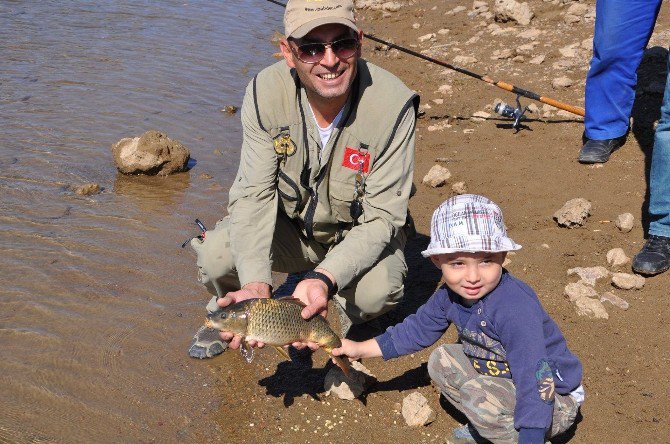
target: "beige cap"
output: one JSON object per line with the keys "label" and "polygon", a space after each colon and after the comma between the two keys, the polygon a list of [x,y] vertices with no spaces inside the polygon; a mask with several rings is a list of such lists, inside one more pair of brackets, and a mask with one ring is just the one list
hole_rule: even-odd
{"label": "beige cap", "polygon": [[358,32],[355,22],[353,1],[321,0],[289,0],[286,6],[284,18],[285,33],[286,37],[301,38],[303,37],[316,27],[327,24],[342,24]]}

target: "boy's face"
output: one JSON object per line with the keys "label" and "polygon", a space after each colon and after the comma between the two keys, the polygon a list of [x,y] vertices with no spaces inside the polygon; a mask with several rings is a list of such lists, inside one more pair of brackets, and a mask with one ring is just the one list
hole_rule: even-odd
{"label": "boy's face", "polygon": [[441,271],[448,287],[467,301],[475,302],[491,292],[498,284],[502,275],[502,264],[506,256],[506,252],[491,253],[487,252],[468,253],[458,252],[430,256],[433,262]]}

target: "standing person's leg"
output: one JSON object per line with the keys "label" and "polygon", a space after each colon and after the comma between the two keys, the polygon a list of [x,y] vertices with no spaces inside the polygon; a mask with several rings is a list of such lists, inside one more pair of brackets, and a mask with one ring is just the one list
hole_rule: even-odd
{"label": "standing person's leg", "polygon": [[[649,235],[647,242],[640,252],[635,256],[632,266],[633,270],[640,273],[651,275],[663,272],[670,268],[670,76],[668,76],[661,111],[661,116],[655,134],[650,173],[650,195],[649,212],[650,216]],[[670,69],[670,58],[667,65]]]}
{"label": "standing person's leg", "polygon": [[589,71],[587,75],[585,91],[585,136],[588,140],[580,150],[579,161],[583,163],[602,163],[607,161],[611,153],[623,144],[628,129],[630,115],[635,97],[635,89],[637,81],[637,70],[650,37],[661,5],[661,0],[596,0],[596,16],[594,29],[593,54]]}
{"label": "standing person's leg", "polygon": [[[229,218],[225,217],[218,222],[213,230],[207,231],[204,239],[192,239],[191,245],[197,254],[197,261],[199,280],[213,296],[206,307],[208,312],[212,312],[218,309],[217,299],[224,296],[229,292],[239,290],[240,284],[230,248],[229,225]],[[273,271],[293,273],[314,268],[320,257],[325,254],[325,250],[318,244],[313,245],[309,244],[303,239],[298,230],[284,214],[280,213],[277,218],[275,233],[272,246]],[[224,351],[227,346],[220,338],[218,331],[201,327],[195,335],[189,350],[189,355],[200,359],[215,356]]]}

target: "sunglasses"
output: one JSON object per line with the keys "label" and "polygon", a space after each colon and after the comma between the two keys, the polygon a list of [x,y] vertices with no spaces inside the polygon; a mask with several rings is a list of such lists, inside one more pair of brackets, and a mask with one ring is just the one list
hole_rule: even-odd
{"label": "sunglasses", "polygon": [[358,51],[360,44],[358,39],[354,38],[347,38],[330,42],[307,43],[295,46],[295,49],[291,46],[292,51],[301,62],[309,64],[315,64],[320,62],[324,58],[327,48],[330,48],[337,57],[341,59],[348,59],[354,56]]}

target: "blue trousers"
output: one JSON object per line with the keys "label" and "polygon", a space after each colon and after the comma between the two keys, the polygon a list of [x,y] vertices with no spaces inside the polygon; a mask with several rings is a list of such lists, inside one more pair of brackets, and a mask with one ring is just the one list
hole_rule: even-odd
{"label": "blue trousers", "polygon": [[628,129],[630,116],[634,100],[637,77],[636,72],[652,33],[662,0],[597,0],[593,47],[593,55],[585,86],[585,134],[589,139],[600,140],[616,138],[624,135]]}
{"label": "blue trousers", "polygon": [[[650,173],[650,202],[649,207],[650,219],[649,234],[670,237],[670,76],[667,77],[660,119],[655,134]],[[670,57],[667,65],[670,70]]]}

